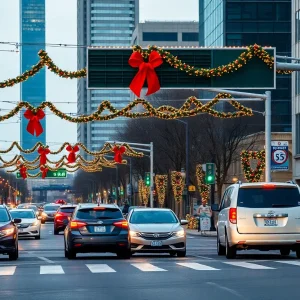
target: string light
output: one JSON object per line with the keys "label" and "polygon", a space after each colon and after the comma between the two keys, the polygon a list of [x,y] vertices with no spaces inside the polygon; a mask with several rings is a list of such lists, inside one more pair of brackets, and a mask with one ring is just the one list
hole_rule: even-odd
{"label": "string light", "polygon": [[183,191],[184,187],[184,181],[181,172],[173,171],[171,173],[171,181],[174,197],[175,201],[177,202],[181,202],[182,200]]}
{"label": "string light", "polygon": [[156,192],[157,190],[158,200],[160,205],[163,206],[163,205],[165,201],[166,191],[167,187],[168,177],[167,175],[156,175],[155,178]]}
{"label": "string light", "polygon": [[[265,150],[257,151],[253,151],[243,150],[240,155],[241,155],[241,160],[242,168],[244,172],[244,175],[248,183],[249,182],[259,182],[262,176],[263,172],[265,168]],[[253,170],[250,166],[250,159],[254,159],[258,160],[256,168]]]}
{"label": "string light", "polygon": [[206,184],[205,185],[204,178],[204,174],[201,163],[200,165],[199,163],[197,166],[196,164],[196,177],[198,189],[202,199],[202,202],[208,202],[209,195],[210,189],[210,185]]}

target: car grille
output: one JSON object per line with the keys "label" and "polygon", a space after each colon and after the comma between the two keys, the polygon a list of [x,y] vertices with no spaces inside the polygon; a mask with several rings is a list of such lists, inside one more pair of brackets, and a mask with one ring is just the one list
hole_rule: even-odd
{"label": "car grille", "polygon": [[172,233],[170,232],[154,233],[147,233],[141,232],[139,233],[140,237],[141,237],[147,240],[156,240],[154,239],[162,240],[170,238],[172,235]]}
{"label": "car grille", "polygon": [[30,224],[18,224],[18,226],[17,224],[18,228],[25,228],[29,227]]}

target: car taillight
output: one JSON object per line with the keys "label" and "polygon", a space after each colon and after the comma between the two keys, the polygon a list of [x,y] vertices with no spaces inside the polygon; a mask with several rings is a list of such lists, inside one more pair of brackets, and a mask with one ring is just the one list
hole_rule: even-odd
{"label": "car taillight", "polygon": [[65,214],[61,213],[57,213],[55,216],[55,218],[59,218],[65,216]]}
{"label": "car taillight", "polygon": [[116,227],[120,228],[127,229],[129,228],[128,224],[129,223],[125,220],[121,221],[115,222],[112,224]]}
{"label": "car taillight", "polygon": [[235,208],[230,208],[229,213],[229,220],[232,224],[236,224],[237,222],[237,209]]}
{"label": "car taillight", "polygon": [[71,221],[70,226],[71,229],[78,229],[86,226],[87,224],[84,222],[82,222],[74,220],[75,221]]}

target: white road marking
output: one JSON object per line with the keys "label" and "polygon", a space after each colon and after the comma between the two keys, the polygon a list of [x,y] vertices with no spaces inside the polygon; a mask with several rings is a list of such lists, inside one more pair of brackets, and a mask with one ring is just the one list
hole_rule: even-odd
{"label": "white road marking", "polygon": [[130,264],[133,266],[141,270],[141,271],[148,272],[164,271],[168,271],[167,270],[157,267],[149,263],[136,263],[134,264]]}
{"label": "white road marking", "polygon": [[252,263],[244,262],[225,262],[223,263],[227,264],[240,267],[251,269],[275,269],[275,268],[264,266]]}
{"label": "white road marking", "polygon": [[219,284],[218,284],[211,282],[206,282],[206,284],[214,286],[222,290],[229,292],[231,294],[232,294],[241,299],[245,299],[245,297],[240,294],[236,291],[232,289],[226,287]]}
{"label": "white road marking", "polygon": [[55,262],[44,257],[37,257],[40,259],[46,262],[50,263],[54,263]]}
{"label": "white road marking", "polygon": [[188,239],[194,239],[194,237],[192,236],[187,236]]}
{"label": "white road marking", "polygon": [[116,272],[115,270],[110,267],[106,264],[86,264],[86,265],[92,273],[107,273]]}
{"label": "white road marking", "polygon": [[177,263],[178,265],[192,269],[202,271],[207,271],[220,270],[209,266],[197,263]]}
{"label": "white road marking", "polygon": [[300,266],[300,261],[294,261],[290,260],[292,261],[275,261],[278,263],[288,264],[291,265]]}
{"label": "white road marking", "polygon": [[210,260],[214,260],[215,259],[203,256],[194,256],[196,257]]}
{"label": "white road marking", "polygon": [[61,266],[59,265],[50,266],[46,265],[48,266],[40,266],[40,273],[41,275],[50,274],[64,274],[64,272]]}
{"label": "white road marking", "polygon": [[0,276],[5,276],[14,275],[16,268],[16,266],[8,266],[6,267],[0,267]]}

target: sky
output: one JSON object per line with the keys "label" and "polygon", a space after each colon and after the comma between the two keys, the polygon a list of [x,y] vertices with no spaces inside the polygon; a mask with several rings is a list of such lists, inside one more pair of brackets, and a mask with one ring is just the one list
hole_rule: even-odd
{"label": "sky", "polygon": [[[15,77],[20,74],[20,65],[19,53],[15,52],[5,52],[1,50],[15,50],[15,47],[4,45],[1,42],[20,42],[19,25],[19,0],[0,0],[0,73],[0,81]],[[77,0],[46,0],[46,43],[65,44],[77,44]],[[187,21],[198,21],[198,0],[140,0],[140,22],[147,20],[172,21],[176,20]],[[58,108],[67,113],[77,113],[76,103],[77,99],[77,80],[64,79],[59,77],[47,70],[46,73],[46,99],[42,99],[53,102],[61,102],[56,104]],[[47,115],[47,144],[53,149],[57,149],[62,143],[66,142],[75,143],[77,140],[77,132],[76,125],[63,120],[48,112]],[[66,48],[57,48],[49,47],[45,49],[56,65],[65,70],[73,71],[77,69],[77,53],[76,49]],[[0,149],[6,149],[10,145],[12,141],[19,141],[20,137],[20,129],[19,116],[0,123]],[[0,89],[0,114],[8,113],[6,109],[11,109],[15,106],[10,103],[6,103],[3,101],[20,101],[20,84],[12,87]],[[15,151],[5,158],[7,159],[18,152]]]}

